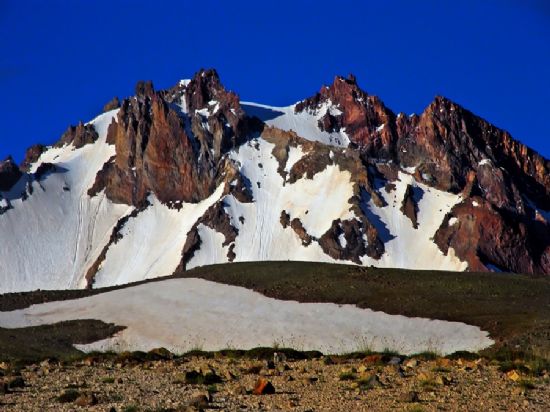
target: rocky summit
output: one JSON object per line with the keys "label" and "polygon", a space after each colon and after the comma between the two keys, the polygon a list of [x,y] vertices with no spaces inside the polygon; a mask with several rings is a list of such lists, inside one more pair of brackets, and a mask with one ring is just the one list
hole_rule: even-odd
{"label": "rocky summit", "polygon": [[137,83],[134,96],[106,103],[104,112],[93,120],[69,127],[54,146],[33,145],[19,167],[10,157],[0,163],[0,230],[2,234],[0,292],[108,286],[178,273],[199,265],[240,261],[293,260],[347,263],[379,267],[471,271],[500,271],[539,275],[550,275],[550,162],[500,129],[440,95],[419,115],[394,114],[380,99],[361,89],[355,76],[337,77],[313,96],[285,108],[240,101],[239,96],[225,88],[215,70],[203,70],[165,90],[155,90],[152,81]]}

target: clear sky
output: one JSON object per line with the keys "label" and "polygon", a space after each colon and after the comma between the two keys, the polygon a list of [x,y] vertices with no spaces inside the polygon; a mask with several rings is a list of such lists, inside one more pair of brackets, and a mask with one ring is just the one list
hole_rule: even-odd
{"label": "clear sky", "polygon": [[287,105],[313,94],[337,74],[355,73],[363,90],[379,96],[395,112],[421,112],[437,94],[446,96],[500,127],[549,158],[550,154],[550,1],[542,0],[321,1],[280,0],[274,1],[168,1],[0,0],[0,159],[11,153],[20,162],[26,147],[37,142],[51,145],[69,125],[92,119],[111,97],[132,95],[137,79],[152,79],[157,88],[169,87],[203,67],[216,67],[226,87],[239,92],[241,99],[277,105]]}

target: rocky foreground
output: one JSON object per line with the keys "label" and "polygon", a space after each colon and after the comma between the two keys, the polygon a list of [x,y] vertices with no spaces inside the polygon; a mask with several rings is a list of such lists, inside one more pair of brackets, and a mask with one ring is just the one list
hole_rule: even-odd
{"label": "rocky foreground", "polygon": [[6,363],[0,363],[0,410],[12,411],[54,410],[59,411],[85,410],[108,411],[196,411],[202,410],[255,411],[263,410],[332,411],[392,410],[421,411],[443,410],[528,411],[550,410],[550,377],[547,363],[543,361],[499,361],[482,358],[440,358],[429,355],[407,358],[387,354],[347,357],[317,357],[310,359],[295,359],[297,356],[269,353],[255,358],[229,351],[223,354],[199,354],[174,357],[163,349],[147,354],[133,354],[90,356],[67,363],[50,360],[21,367]]}

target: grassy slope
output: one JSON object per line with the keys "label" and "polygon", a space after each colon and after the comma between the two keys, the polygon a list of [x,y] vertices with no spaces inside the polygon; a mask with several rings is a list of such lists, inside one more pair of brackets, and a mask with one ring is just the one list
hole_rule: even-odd
{"label": "grassy slope", "polygon": [[[464,322],[479,326],[490,333],[501,345],[512,347],[518,345],[524,350],[546,355],[550,352],[550,279],[507,274],[447,272],[367,268],[354,266],[304,262],[250,262],[208,266],[181,273],[178,277],[198,277],[213,281],[245,287],[275,298],[308,302],[324,302],[347,303],[388,313]],[[76,298],[102,292],[108,289],[95,290],[67,291],[46,291],[12,294],[0,296],[0,310],[11,310],[46,301]],[[6,348],[5,331],[0,328],[0,349]],[[72,337],[79,340],[86,331],[78,327]]]}

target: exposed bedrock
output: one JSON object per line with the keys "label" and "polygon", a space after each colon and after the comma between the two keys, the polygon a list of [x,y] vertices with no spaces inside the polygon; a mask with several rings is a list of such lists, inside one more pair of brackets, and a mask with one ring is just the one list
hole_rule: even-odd
{"label": "exposed bedrock", "polygon": [[417,229],[418,227],[417,217],[418,211],[418,205],[414,195],[414,190],[413,186],[409,184],[406,189],[405,192],[400,209],[402,213],[410,219],[414,228]]}
{"label": "exposed bedrock", "polygon": [[337,218],[332,224],[329,230],[323,234],[319,240],[319,244],[325,253],[337,260],[348,260],[361,265],[361,258],[367,256],[378,259],[381,255],[380,247],[383,252],[383,246],[378,238],[376,230],[368,221],[361,221],[357,219],[343,220]]}
{"label": "exposed bedrock", "polygon": [[301,240],[302,241],[302,245],[306,247],[310,245],[313,239],[307,232],[299,218],[295,218],[290,222],[290,226],[296,234]]}
{"label": "exposed bedrock", "polygon": [[204,215],[198,219],[188,233],[186,241],[183,247],[181,260],[175,272],[177,273],[186,269],[189,262],[193,257],[195,252],[199,250],[202,243],[199,231],[199,225],[203,225],[212,229],[220,233],[224,236],[224,241],[221,246],[229,246],[227,256],[229,261],[233,261],[236,256],[234,252],[234,244],[239,232],[231,223],[231,219],[225,210],[225,204],[223,200],[218,201],[208,208]]}
{"label": "exposed bedrock", "polygon": [[544,274],[550,273],[549,259],[550,225],[543,220],[520,218],[516,215],[504,209],[497,209],[487,201],[476,196],[455,206],[445,219],[443,223],[434,236],[434,240],[443,252],[447,254],[449,246],[453,248],[456,255],[461,259],[468,262],[468,270],[474,271],[501,270],[519,273]]}
{"label": "exposed bedrock", "polygon": [[145,201],[149,193],[153,193],[163,204],[178,201],[197,202],[209,196],[220,181],[221,156],[243,142],[251,132],[248,121],[239,104],[238,96],[223,89],[215,70],[198,72],[188,85],[179,85],[167,91],[156,92],[151,82],[140,82],[136,87],[136,96],[123,101],[117,117],[108,128],[107,142],[116,146],[115,158],[105,164],[89,194],[94,195],[104,188],[109,199],[115,202],[138,205]]}
{"label": "exposed bedrock", "polygon": [[350,74],[348,78],[337,76],[331,86],[323,86],[317,94],[310,98],[304,100],[296,105],[295,109],[297,113],[306,110],[314,113],[324,104],[333,103],[342,113],[334,116],[329,110],[319,121],[320,128],[328,132],[344,130],[352,142],[368,154],[377,158],[388,159],[392,158],[392,152],[394,148],[395,130],[395,116],[391,110],[387,109],[378,97],[369,95],[360,89],[354,76]]}
{"label": "exposed bedrock", "polygon": [[517,193],[525,195],[543,209],[550,210],[550,162],[526,146],[515,140],[505,131],[499,129],[448,99],[438,96],[420,116],[395,115],[376,96],[372,96],[360,89],[354,77],[346,78],[336,77],[331,86],[323,86],[316,95],[297,104],[295,108],[296,112],[306,111],[315,112],[324,105],[334,105],[341,113],[334,117],[328,110],[326,116],[333,116],[336,120],[320,119],[321,128],[344,130],[365,159],[370,162],[391,162],[386,173],[401,166],[407,168],[414,168],[420,181],[443,190],[458,193],[466,188],[470,173],[476,173],[483,196],[497,207],[504,207],[523,214],[524,202]]}
{"label": "exposed bedrock", "polygon": [[98,138],[98,134],[93,125],[88,124],[84,124],[81,122],[76,126],[69,126],[66,132],[62,135],[60,139],[53,147],[61,147],[68,144],[72,144],[76,148],[80,148],[87,144],[91,144],[95,142]]}
{"label": "exposed bedrock", "polygon": [[115,96],[115,97],[105,104],[103,108],[103,112],[108,112],[108,111],[116,109],[120,107],[120,103],[119,98]]}
{"label": "exposed bedrock", "polygon": [[35,144],[28,148],[26,151],[24,159],[20,166],[20,169],[25,172],[29,172],[31,164],[35,163],[40,157],[47,149],[47,147],[41,144]]}

